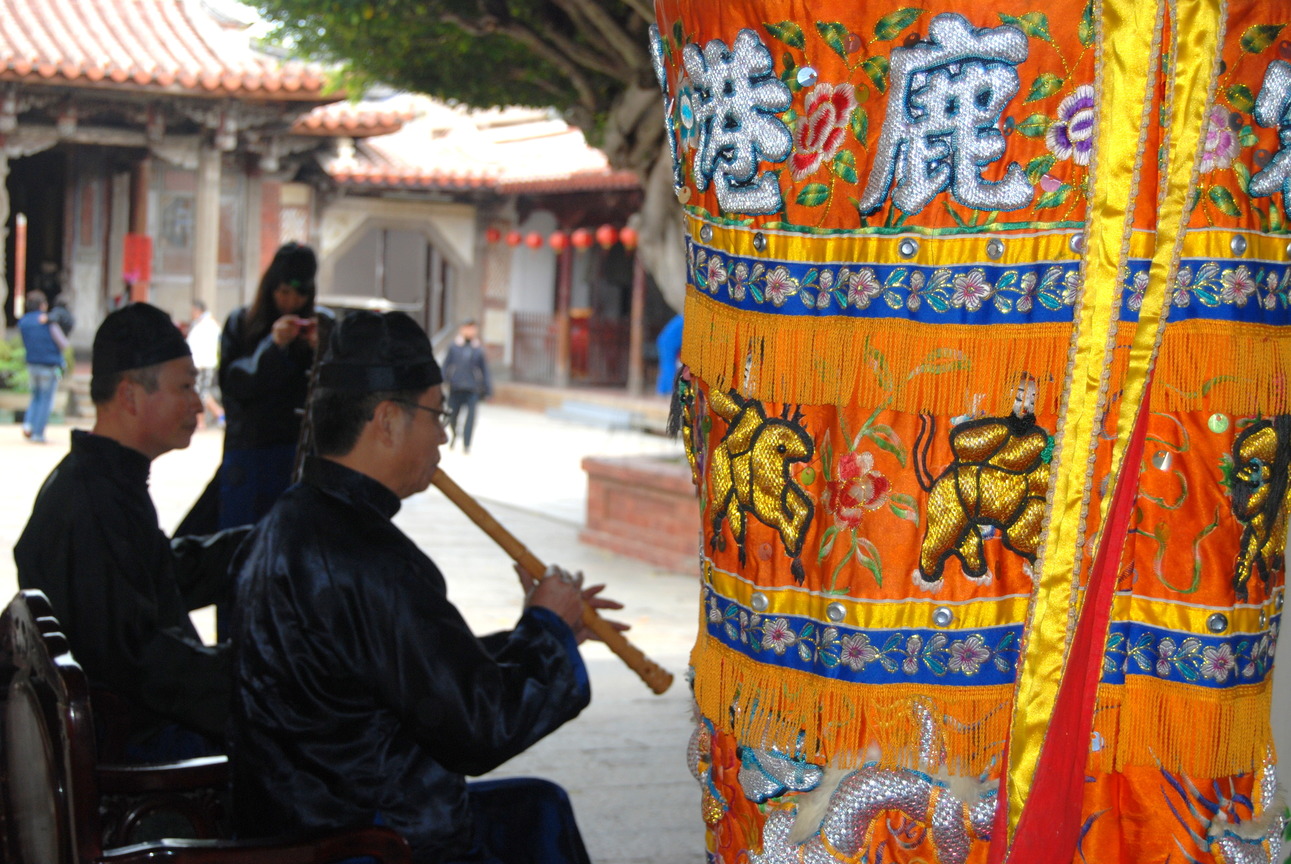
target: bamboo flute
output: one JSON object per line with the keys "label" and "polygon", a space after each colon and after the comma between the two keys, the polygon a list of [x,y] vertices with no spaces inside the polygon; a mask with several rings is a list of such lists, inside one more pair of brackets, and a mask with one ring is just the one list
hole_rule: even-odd
{"label": "bamboo flute", "polygon": [[[547,570],[546,565],[489,514],[487,510],[440,469],[435,473],[432,483],[492,539],[518,564],[535,579],[541,579]],[[673,682],[673,675],[648,658],[585,602],[582,609],[583,623],[590,630],[636,673],[655,694],[663,694]]]}

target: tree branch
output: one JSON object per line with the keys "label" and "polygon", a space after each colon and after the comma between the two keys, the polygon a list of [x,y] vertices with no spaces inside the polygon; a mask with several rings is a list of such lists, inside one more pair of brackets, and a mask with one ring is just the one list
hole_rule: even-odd
{"label": "tree branch", "polygon": [[469,35],[482,37],[497,34],[505,35],[530,49],[535,55],[560,71],[570,82],[578,96],[578,100],[590,111],[598,112],[599,104],[595,91],[586,77],[565,55],[552,49],[541,36],[515,20],[501,21],[492,20],[493,27],[474,23],[463,18],[459,15],[445,11],[443,18]]}
{"label": "tree branch", "polygon": [[[600,35],[613,52],[622,60],[627,62],[631,70],[636,72],[646,65],[647,53],[645,44],[629,35],[606,11],[596,0],[553,0],[554,4],[576,19],[581,19],[590,23],[595,31],[592,35]],[[635,81],[635,76],[632,76],[631,81]],[[622,76],[614,76],[622,80]]]}
{"label": "tree branch", "polygon": [[646,0],[622,0],[644,23],[648,25],[656,23],[656,18],[652,5]]}
{"label": "tree branch", "polygon": [[540,36],[572,61],[585,68],[619,81],[625,81],[622,65],[594,50],[578,44],[550,27],[543,27]]}

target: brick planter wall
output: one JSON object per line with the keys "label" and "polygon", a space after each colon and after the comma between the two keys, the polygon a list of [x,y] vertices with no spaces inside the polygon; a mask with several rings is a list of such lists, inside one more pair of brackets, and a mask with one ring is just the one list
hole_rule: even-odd
{"label": "brick planter wall", "polygon": [[631,457],[588,457],[581,462],[588,479],[587,517],[585,529],[580,534],[581,541],[681,573],[697,573],[700,524],[697,499],[688,464],[682,459],[671,460],[648,456]]}

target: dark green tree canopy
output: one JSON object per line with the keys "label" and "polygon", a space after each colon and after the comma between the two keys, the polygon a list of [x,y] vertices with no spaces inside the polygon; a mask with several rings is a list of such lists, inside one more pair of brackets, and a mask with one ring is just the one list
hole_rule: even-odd
{"label": "dark green tree canopy", "polygon": [[655,86],[648,54],[647,28],[654,18],[649,0],[255,0],[259,12],[276,27],[269,38],[303,56],[342,65],[348,86],[380,82],[477,107],[510,105],[553,106],[594,137],[624,90]]}

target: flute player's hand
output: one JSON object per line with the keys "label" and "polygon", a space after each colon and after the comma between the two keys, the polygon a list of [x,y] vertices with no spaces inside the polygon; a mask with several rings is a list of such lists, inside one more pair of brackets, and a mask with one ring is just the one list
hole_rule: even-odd
{"label": "flute player's hand", "polygon": [[[516,571],[526,592],[525,606],[540,606],[556,613],[570,626],[579,644],[586,640],[599,638],[584,623],[582,610],[584,603],[594,610],[607,609],[620,609],[624,606],[617,601],[599,596],[605,586],[601,584],[585,587],[582,572],[572,573],[553,565],[548,567],[547,572],[539,579],[535,580],[517,564]],[[612,628],[621,632],[630,628],[623,622],[606,621]]]}

